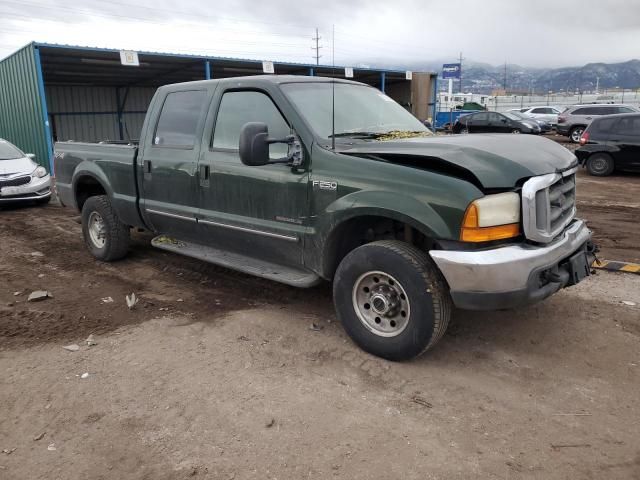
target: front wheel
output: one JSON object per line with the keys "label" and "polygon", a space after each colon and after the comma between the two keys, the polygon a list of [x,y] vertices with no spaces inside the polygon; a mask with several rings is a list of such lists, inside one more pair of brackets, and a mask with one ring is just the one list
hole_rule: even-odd
{"label": "front wheel", "polygon": [[108,262],[120,259],[126,255],[129,249],[130,233],[129,227],[121,222],[117,217],[107,196],[101,195],[88,198],[82,207],[82,229],[85,242],[90,252],[96,259]]}
{"label": "front wheel", "polygon": [[452,306],[446,282],[427,254],[405,242],[384,240],[366,244],[350,252],[341,262],[334,277],[333,294],[337,315],[351,339],[364,350],[372,354],[391,360],[406,360],[418,356],[434,346],[444,334],[449,322]]}

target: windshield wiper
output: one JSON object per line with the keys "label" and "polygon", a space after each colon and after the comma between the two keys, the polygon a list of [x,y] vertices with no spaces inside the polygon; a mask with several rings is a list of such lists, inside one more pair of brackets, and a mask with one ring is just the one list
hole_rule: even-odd
{"label": "windshield wiper", "polygon": [[372,132],[362,132],[342,132],[331,135],[329,135],[329,138],[354,137],[355,138],[376,138],[384,133]]}

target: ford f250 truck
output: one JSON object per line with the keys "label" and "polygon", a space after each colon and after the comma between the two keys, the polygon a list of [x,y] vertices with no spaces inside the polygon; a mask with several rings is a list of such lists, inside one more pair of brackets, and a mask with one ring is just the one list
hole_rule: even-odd
{"label": "ford f250 truck", "polygon": [[57,190],[62,203],[81,210],[84,241],[95,259],[114,261],[127,254],[130,227],[144,228],[156,233],[153,246],[298,287],[310,287],[323,280],[332,281],[335,309],[347,333],[363,350],[391,360],[409,359],[433,347],[446,331],[453,305],[463,309],[504,309],[539,301],[587,276],[594,257],[590,230],[575,214],[576,156],[552,141],[536,137],[497,134],[432,136],[415,117],[375,88],[355,82],[314,77],[256,76],[184,83],[159,87],[151,103],[137,144],[58,142],[55,147]]}

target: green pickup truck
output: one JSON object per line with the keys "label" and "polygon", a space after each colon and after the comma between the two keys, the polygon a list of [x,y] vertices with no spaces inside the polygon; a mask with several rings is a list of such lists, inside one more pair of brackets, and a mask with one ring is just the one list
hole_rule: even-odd
{"label": "green pickup truck", "polygon": [[282,76],[257,76],[185,83],[160,87],[151,102],[139,140],[130,144],[62,142],[55,145],[56,188],[61,202],[82,212],[83,237],[90,252],[101,261],[113,261],[127,255],[130,227],[144,228],[156,233],[153,246],[298,287],[310,287],[322,281],[332,281],[336,312],[349,336],[365,351],[393,360],[409,359],[433,347],[444,334],[454,306],[464,309],[504,309],[539,301],[589,275],[594,250],[589,229],[575,214],[575,155],[551,141],[531,136],[502,134],[433,136],[418,120],[380,91],[356,82],[314,77]]}

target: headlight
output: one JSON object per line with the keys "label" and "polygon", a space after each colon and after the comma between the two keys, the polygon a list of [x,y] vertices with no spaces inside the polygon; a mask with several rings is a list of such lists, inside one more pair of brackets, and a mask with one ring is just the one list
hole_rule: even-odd
{"label": "headlight", "polygon": [[520,235],[520,196],[514,192],[489,195],[474,201],[469,205],[465,213],[459,240],[469,242],[483,242],[511,238]]}
{"label": "headlight", "polygon": [[40,166],[36,168],[31,175],[33,177],[41,178],[47,175],[47,172],[45,168],[41,166]]}

